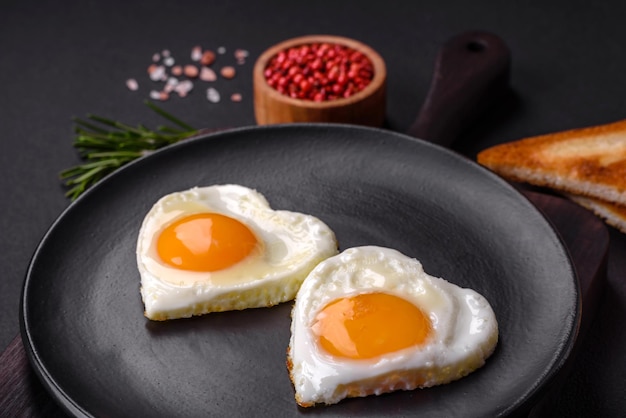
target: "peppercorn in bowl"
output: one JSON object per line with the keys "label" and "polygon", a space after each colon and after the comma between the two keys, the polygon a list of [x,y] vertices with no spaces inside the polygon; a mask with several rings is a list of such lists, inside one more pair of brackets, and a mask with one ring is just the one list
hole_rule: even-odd
{"label": "peppercorn in bowl", "polygon": [[328,35],[310,35],[287,40],[267,49],[256,61],[253,73],[255,115],[258,125],[297,122],[322,122],[347,123],[371,126],[382,126],[385,115],[386,74],[385,63],[378,53],[370,47],[358,41],[343,37]]}

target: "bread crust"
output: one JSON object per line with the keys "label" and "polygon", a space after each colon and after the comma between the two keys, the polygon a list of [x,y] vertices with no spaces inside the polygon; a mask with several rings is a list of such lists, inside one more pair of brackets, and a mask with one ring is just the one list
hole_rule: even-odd
{"label": "bread crust", "polygon": [[606,223],[614,227],[623,233],[626,233],[626,206],[612,203],[601,200],[578,195],[572,195],[568,194],[567,197],[573,201],[590,210],[599,217],[603,219]]}
{"label": "bread crust", "polygon": [[626,206],[626,119],[608,124],[570,130],[526,138],[485,149],[477,155],[478,163],[487,167],[498,174],[513,181],[524,182],[539,186],[548,187],[573,194],[586,196]]}

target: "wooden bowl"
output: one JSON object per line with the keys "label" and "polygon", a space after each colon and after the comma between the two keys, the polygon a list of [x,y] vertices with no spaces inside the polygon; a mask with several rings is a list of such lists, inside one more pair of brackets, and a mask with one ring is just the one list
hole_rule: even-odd
{"label": "wooden bowl", "polygon": [[[257,59],[253,72],[254,98],[254,105],[256,121],[259,125],[270,124],[300,122],[322,122],[345,123],[380,127],[385,119],[386,72],[385,63],[379,54],[370,47],[355,40],[343,37],[326,35],[310,35],[287,40],[269,48]],[[297,46],[315,43],[322,43],[339,44],[358,51],[367,56],[373,65],[374,70],[373,79],[364,89],[346,98],[317,102],[310,100],[292,98],[283,94],[268,84],[264,72],[270,60],[281,51]]]}

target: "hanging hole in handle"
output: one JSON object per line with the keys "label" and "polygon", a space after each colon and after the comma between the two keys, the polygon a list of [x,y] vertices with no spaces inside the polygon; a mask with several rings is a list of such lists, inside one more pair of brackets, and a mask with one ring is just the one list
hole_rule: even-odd
{"label": "hanging hole in handle", "polygon": [[473,40],[469,42],[468,42],[466,46],[467,49],[471,52],[480,52],[484,51],[487,47],[487,43],[483,40]]}

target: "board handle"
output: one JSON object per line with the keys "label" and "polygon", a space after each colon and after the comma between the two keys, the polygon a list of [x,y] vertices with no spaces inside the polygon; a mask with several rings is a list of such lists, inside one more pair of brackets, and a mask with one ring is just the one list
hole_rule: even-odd
{"label": "board handle", "polygon": [[496,101],[504,96],[508,89],[511,57],[509,49],[503,40],[492,33],[481,31],[468,31],[455,36],[445,42],[438,54],[429,91],[416,119],[407,133],[412,136],[447,147],[451,145],[461,132],[465,129]]}

